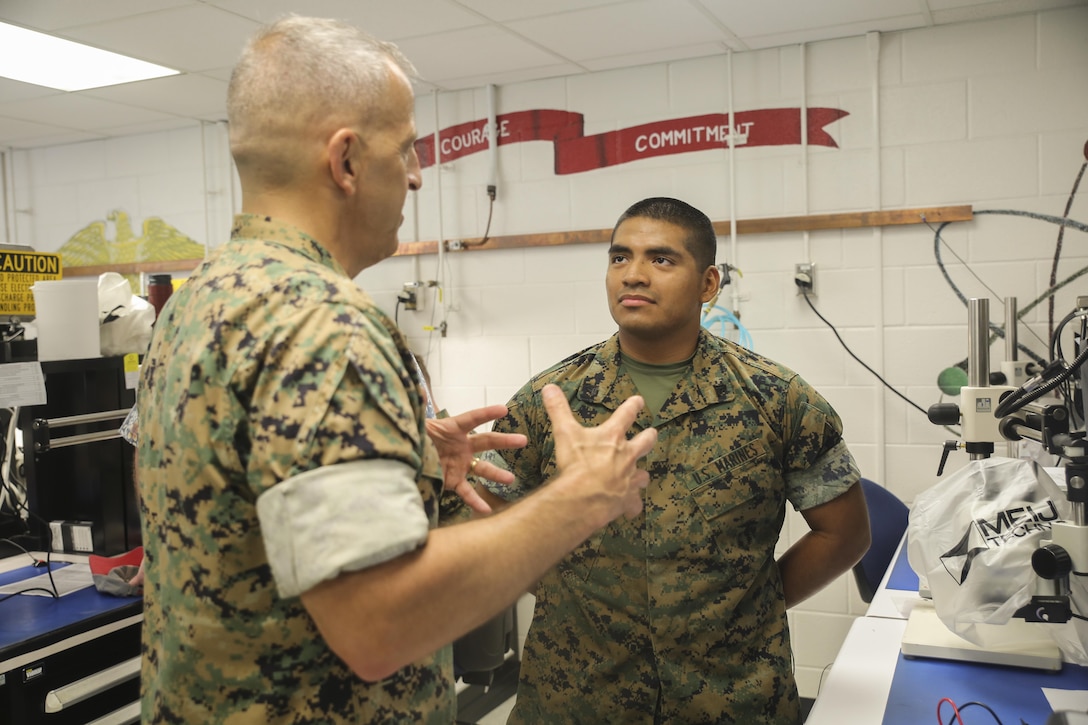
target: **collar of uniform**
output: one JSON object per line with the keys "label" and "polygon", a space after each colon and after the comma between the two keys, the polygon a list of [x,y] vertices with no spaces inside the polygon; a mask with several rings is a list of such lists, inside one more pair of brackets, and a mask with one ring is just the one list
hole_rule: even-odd
{"label": "collar of uniform", "polygon": [[618,332],[597,347],[593,360],[588,365],[579,388],[578,397],[584,401],[602,405],[610,409],[614,409],[630,396],[638,393],[630,376],[619,376],[621,361]]}
{"label": "collar of uniform", "polygon": [[733,400],[737,386],[732,367],[728,361],[735,356],[735,345],[710,333],[705,329],[701,329],[695,355],[693,359],[691,375],[680,382],[683,387],[679,401],[675,398],[661,412],[662,419],[668,419],[683,412],[700,409],[712,405]]}
{"label": "collar of uniform", "polygon": [[[734,396],[734,386],[729,383],[729,366],[722,364],[722,356],[731,354],[728,344],[702,328],[692,363],[692,373],[681,381],[682,389],[680,405],[670,404],[662,412],[662,419],[671,418],[684,411],[701,409],[715,403],[731,400]],[[614,409],[637,391],[630,377],[619,375],[621,359],[618,332],[600,344],[580,386],[578,396],[581,400],[598,404]],[[639,419],[648,413],[644,410]]]}
{"label": "collar of uniform", "polygon": [[332,269],[343,276],[347,276],[346,271],[333,257],[329,251],[316,240],[293,225],[278,221],[272,217],[250,214],[239,214],[234,217],[231,232],[231,239],[258,239],[284,246],[296,251],[314,261]]}

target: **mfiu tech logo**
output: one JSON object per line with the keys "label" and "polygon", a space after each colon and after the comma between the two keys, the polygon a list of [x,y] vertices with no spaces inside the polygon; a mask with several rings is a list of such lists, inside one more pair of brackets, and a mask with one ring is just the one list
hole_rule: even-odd
{"label": "mfiu tech logo", "polygon": [[978,518],[969,523],[962,538],[953,548],[941,555],[940,559],[948,574],[961,585],[966,581],[974,560],[978,556],[991,549],[1000,547],[1034,532],[1050,530],[1052,522],[1059,519],[1057,507],[1050,498],[1042,502],[1010,508],[996,513],[990,519]]}

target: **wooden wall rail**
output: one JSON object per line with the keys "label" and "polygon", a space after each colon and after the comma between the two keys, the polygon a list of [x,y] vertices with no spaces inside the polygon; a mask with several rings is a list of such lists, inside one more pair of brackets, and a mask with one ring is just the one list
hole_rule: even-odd
{"label": "wooden wall rail", "polygon": [[[925,223],[936,224],[953,221],[968,221],[973,219],[972,207],[968,205],[920,208],[750,219],[737,221],[737,234],[759,234],[917,224]],[[553,247],[566,245],[607,242],[611,235],[611,229],[601,229],[490,237],[483,245],[480,238],[460,240],[461,251],[476,251],[533,247]],[[94,276],[110,271],[126,274],[174,272],[189,272],[203,260],[198,259],[73,267],[63,268],[65,277]],[[406,256],[438,253],[438,241],[401,242],[395,256]],[[731,225],[729,221],[714,222],[715,233],[724,236],[729,235]]]}
{"label": "wooden wall rail", "polygon": [[151,274],[177,272],[189,273],[204,260],[202,259],[190,259],[186,260],[172,260],[80,266],[62,267],[63,278],[75,277],[98,276],[107,272],[115,272],[122,275],[136,275],[142,273]]}
{"label": "wooden wall rail", "polygon": [[[935,224],[951,221],[968,221],[973,219],[972,207],[968,205],[957,206],[902,209],[883,211],[837,213],[831,214],[737,220],[737,234],[757,234],[869,227],[928,223]],[[544,247],[606,242],[611,238],[611,229],[603,229],[491,237],[483,245],[480,238],[461,240],[463,251],[533,247]],[[438,245],[437,241],[401,243],[396,254],[400,256],[437,253]],[[729,236],[731,224],[728,220],[712,223],[716,233],[721,236]]]}

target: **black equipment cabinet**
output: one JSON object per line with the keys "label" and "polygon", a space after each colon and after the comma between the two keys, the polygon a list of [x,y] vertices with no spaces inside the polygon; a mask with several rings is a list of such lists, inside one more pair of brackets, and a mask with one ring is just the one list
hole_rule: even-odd
{"label": "black equipment cabinet", "polygon": [[[27,657],[8,660],[19,665],[0,673],[0,722],[27,725],[85,725],[93,721],[107,723],[128,723],[138,721],[140,636],[141,621],[118,621],[85,631],[71,640],[79,643],[65,648],[66,642],[27,653]],[[35,658],[29,662],[22,662],[28,657]]]}
{"label": "black equipment cabinet", "polygon": [[[121,598],[106,596],[89,586],[56,599],[21,594],[0,603],[0,723],[7,725],[126,725],[139,721],[139,682],[142,599],[138,597]],[[26,581],[44,570],[26,565],[27,557],[21,553],[0,560],[0,583],[9,584]],[[65,564],[54,559],[50,566],[59,567]],[[74,560],[86,557],[67,557]]]}
{"label": "black equipment cabinet", "polygon": [[40,539],[42,549],[60,550],[59,542],[52,542],[47,521],[90,521],[93,549],[69,548],[75,552],[116,555],[140,546],[140,525],[133,473],[133,448],[116,433],[135,400],[135,390],[127,387],[122,356],[90,359],[42,362],[47,400],[45,405],[24,407],[20,412],[19,424],[23,440],[28,505],[33,515],[29,522],[32,533]]}

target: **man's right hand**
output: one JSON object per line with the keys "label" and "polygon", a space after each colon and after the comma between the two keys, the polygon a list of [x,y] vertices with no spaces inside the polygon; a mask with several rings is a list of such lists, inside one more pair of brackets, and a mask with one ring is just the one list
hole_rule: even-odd
{"label": "man's right hand", "polygon": [[[650,427],[627,440],[627,433],[644,405],[641,396],[628,399],[604,424],[589,429],[579,425],[558,386],[548,384],[541,394],[552,425],[559,474],[551,482],[495,516],[430,530],[427,544],[384,562],[353,571],[345,571],[300,594],[323,639],[361,678],[375,682],[483,624],[503,607],[509,606],[586,538],[621,515],[636,516],[642,509],[642,491],[649,483],[649,474],[635,465],[655,444],[658,432]],[[519,447],[521,437],[471,440],[472,450],[465,454],[463,438],[481,416],[491,420],[497,412],[484,409],[461,419],[451,439],[453,454],[463,460],[489,447]]]}
{"label": "man's right hand", "polygon": [[636,467],[637,462],[651,450],[657,439],[657,430],[649,427],[628,440],[626,433],[644,406],[642,396],[631,396],[601,426],[586,428],[576,421],[566,399],[558,386],[550,384],[542,389],[543,402],[552,424],[556,460],[561,476],[574,475],[578,480],[578,493],[589,496],[587,514],[600,515],[599,526],[603,526],[622,515],[633,518],[642,511],[642,490],[649,484],[649,473]]}

